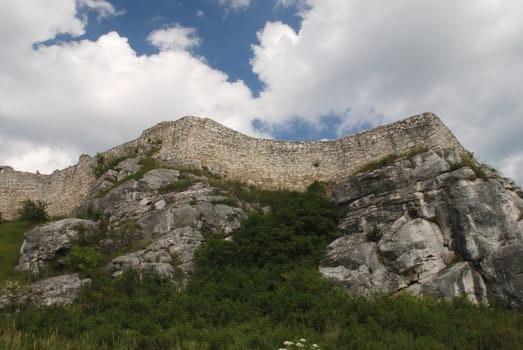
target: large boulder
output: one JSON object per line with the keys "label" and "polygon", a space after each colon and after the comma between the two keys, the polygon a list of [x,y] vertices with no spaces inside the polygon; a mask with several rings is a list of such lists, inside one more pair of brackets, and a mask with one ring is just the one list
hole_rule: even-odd
{"label": "large boulder", "polygon": [[90,220],[78,219],[64,219],[36,227],[26,232],[24,236],[24,240],[21,248],[19,260],[16,269],[23,271],[27,271],[33,274],[37,274],[46,268],[51,261],[61,256],[67,254],[72,245],[79,240],[89,236],[96,232],[98,225],[94,222]]}
{"label": "large boulder", "polygon": [[194,252],[201,244],[205,240],[200,232],[191,227],[175,228],[172,233],[166,234],[145,248],[116,258],[111,261],[106,269],[115,277],[120,276],[123,272],[132,270],[136,272],[141,276],[152,272],[164,279],[177,280],[181,282],[189,271],[193,269],[193,256]]}
{"label": "large boulder", "polygon": [[476,302],[485,302],[490,299],[523,309],[523,275],[520,270],[523,262],[523,223],[520,219],[523,211],[522,190],[495,171],[476,163],[465,155],[451,151],[429,151],[405,160],[400,160],[389,166],[356,175],[333,187],[332,198],[345,211],[340,227],[345,235],[332,243],[327,250],[327,255],[320,268],[322,274],[344,286],[351,294],[366,295],[376,292],[392,293],[405,289],[415,294],[443,297],[465,296]]}
{"label": "large boulder", "polygon": [[78,296],[82,288],[91,283],[91,279],[81,279],[78,274],[68,274],[45,279],[26,286],[16,282],[9,282],[0,292],[0,309],[6,309],[19,310],[27,306],[42,307],[57,305],[67,305],[73,303]]}
{"label": "large boulder", "polygon": [[37,306],[65,305],[70,304],[77,298],[83,286],[87,285],[91,283],[91,279],[81,279],[78,274],[69,274],[46,279],[33,283],[31,287],[31,299],[33,304]]}
{"label": "large boulder", "polygon": [[[210,236],[224,239],[230,236],[233,230],[239,227],[246,215],[241,208],[225,204],[231,202],[227,197],[217,194],[217,189],[205,184],[205,179],[187,173],[181,180],[180,171],[169,169],[155,169],[145,173],[141,178],[132,180],[117,186],[102,196],[93,198],[87,205],[103,213],[110,223],[113,234],[110,239],[115,246],[131,246],[136,243],[147,244],[147,247],[115,258],[107,266],[107,270],[115,277],[130,269],[141,275],[152,272],[165,279],[178,280],[182,282],[187,274],[193,267],[193,254],[196,248],[201,245],[205,238]],[[168,192],[164,188],[168,185],[182,189]],[[176,181],[185,180],[184,186],[176,186]],[[188,177],[193,183],[186,187]]]}

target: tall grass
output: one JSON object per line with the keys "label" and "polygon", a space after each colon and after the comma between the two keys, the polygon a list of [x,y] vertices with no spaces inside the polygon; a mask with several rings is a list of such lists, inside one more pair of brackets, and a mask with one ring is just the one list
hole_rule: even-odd
{"label": "tall grass", "polygon": [[14,266],[18,263],[19,253],[22,244],[25,232],[34,226],[33,223],[17,221],[19,222],[4,222],[0,223],[0,286],[7,280],[14,280],[18,281],[26,277],[26,274],[14,270]]}

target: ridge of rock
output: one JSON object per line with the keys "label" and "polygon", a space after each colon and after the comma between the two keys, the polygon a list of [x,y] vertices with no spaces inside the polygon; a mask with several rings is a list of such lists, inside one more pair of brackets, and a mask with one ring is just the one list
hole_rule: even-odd
{"label": "ridge of rock", "polygon": [[[404,154],[420,149],[437,149],[450,148],[460,152],[465,150],[449,129],[433,113],[425,113],[332,141],[316,141],[298,142],[260,139],[247,136],[226,127],[208,118],[186,117],[170,122],[162,122],[144,131],[140,137],[99,154],[108,162],[141,154],[148,154],[155,159],[172,164],[207,169],[224,177],[268,189],[304,190],[312,181],[338,182],[350,176],[365,164],[392,154]],[[53,216],[65,215],[87,198],[95,177],[92,169],[101,158],[95,159],[87,155],[82,155],[77,165],[57,171],[50,175],[41,175],[15,171],[7,166],[0,167],[0,216],[5,219],[15,219],[22,199],[42,200],[48,204],[48,213]]]}

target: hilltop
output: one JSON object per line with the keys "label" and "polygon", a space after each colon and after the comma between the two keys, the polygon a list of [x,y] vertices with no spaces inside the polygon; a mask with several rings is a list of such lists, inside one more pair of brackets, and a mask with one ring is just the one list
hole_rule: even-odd
{"label": "hilltop", "polygon": [[[33,227],[14,222],[0,225],[6,263],[0,282],[0,308],[6,316],[1,324],[0,345],[15,343],[45,348],[198,349],[277,348],[288,335],[318,340],[324,349],[353,348],[512,348],[523,341],[522,315],[505,309],[523,310],[523,190],[495,170],[476,161],[434,114],[425,114],[335,141],[310,143],[252,139],[207,119],[188,117],[149,128],[137,139],[92,157],[83,156],[78,165],[36,180],[46,192],[61,181],[74,192],[74,184],[81,184],[81,197],[64,192],[48,193],[65,216]],[[4,188],[19,190],[37,176],[3,168]],[[26,191],[22,195],[35,195],[41,192]]]}
{"label": "hilltop", "polygon": [[153,158],[177,166],[187,166],[208,170],[223,177],[266,189],[305,190],[313,181],[338,182],[348,177],[367,163],[379,160],[387,156],[405,154],[422,149],[437,149],[451,148],[460,152],[465,152],[464,148],[438,117],[430,112],[333,141],[292,142],[252,138],[225,127],[209,119],[194,117],[184,117],[172,122],[162,122],[144,131],[140,137],[101,153],[95,158],[85,155],[81,156],[77,165],[44,176],[14,171],[8,167],[0,168],[0,213],[5,220],[15,218],[21,197],[47,202],[50,215],[57,216],[66,214],[85,200],[96,177],[91,169],[95,168],[100,170],[109,165],[133,156],[147,154]]}

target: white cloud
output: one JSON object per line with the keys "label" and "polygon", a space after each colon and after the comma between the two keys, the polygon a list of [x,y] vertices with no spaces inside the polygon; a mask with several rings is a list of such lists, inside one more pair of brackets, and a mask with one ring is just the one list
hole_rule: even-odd
{"label": "white cloud", "polygon": [[248,8],[250,6],[251,0],[217,0],[219,5],[224,7],[228,10],[240,10]]}
{"label": "white cloud", "polygon": [[518,184],[523,184],[523,153],[519,153],[514,155],[503,158],[501,170],[505,175],[511,178],[515,179]]}
{"label": "white cloud", "polygon": [[[23,169],[24,171],[37,172],[37,171],[43,174],[49,174],[58,169],[63,169],[64,165],[73,164],[78,160],[71,152],[59,147],[55,147],[36,145],[30,142],[26,142],[15,140],[11,146],[16,145],[16,154],[14,154],[9,157],[5,158],[4,163],[16,169]],[[0,141],[0,145],[5,142]]]}
{"label": "white cloud", "polygon": [[98,19],[114,16],[118,15],[123,13],[121,11],[117,11],[112,4],[105,0],[77,0],[78,5],[80,8],[84,7],[96,11],[98,14]]}
{"label": "white cloud", "polygon": [[[208,66],[203,59],[193,56],[188,50],[196,45],[198,40],[193,29],[177,26],[152,33],[149,39],[161,50],[158,54],[138,57],[126,39],[114,31],[101,36],[95,41],[83,40],[33,47],[32,43],[53,38],[57,32],[68,32],[75,35],[82,35],[84,23],[77,19],[73,1],[63,1],[56,5],[52,13],[46,12],[47,6],[30,12],[31,20],[25,18],[23,6],[18,1],[0,3],[0,23],[6,23],[6,19],[19,17],[16,21],[28,26],[23,30],[10,29],[13,36],[2,37],[2,45],[13,49],[0,52],[0,136],[4,147],[0,147],[0,164],[9,163],[20,169],[34,170],[36,163],[40,172],[67,166],[82,153],[93,154],[138,136],[142,130],[162,120],[172,120],[185,115],[210,116],[239,130],[253,133],[247,111],[253,110],[251,91],[241,82],[229,82],[227,75]],[[6,143],[12,145],[21,143],[21,147],[5,147]],[[37,158],[46,163],[47,167],[35,161]],[[18,45],[22,38],[25,45]]]}
{"label": "white cloud", "polygon": [[[81,153],[95,153],[138,136],[142,130],[162,120],[171,120],[187,114],[207,116],[243,132],[252,133],[251,120],[257,118],[270,125],[285,123],[298,116],[320,128],[322,116],[333,114],[341,117],[340,135],[358,125],[376,125],[426,111],[436,112],[480,160],[500,168],[523,184],[523,150],[521,138],[523,127],[523,64],[523,10],[519,0],[427,0],[399,0],[385,3],[375,0],[306,0],[307,10],[300,13],[304,20],[298,32],[283,23],[267,23],[258,34],[259,42],[253,46],[252,68],[266,86],[257,99],[242,81],[230,82],[226,74],[210,67],[204,58],[197,57],[190,51],[200,43],[195,29],[177,25],[150,33],[148,40],[160,50],[157,54],[138,56],[125,37],[115,32],[103,34],[96,41],[78,40],[48,46],[32,44],[51,39],[58,33],[80,36],[86,24],[79,16],[79,3],[72,0],[46,0],[45,4],[29,0],[5,0],[0,3],[0,115],[0,164],[10,163],[29,170],[38,158],[50,166],[38,165],[40,170],[66,166]],[[105,1],[83,0],[102,15],[115,15]],[[221,1],[229,9],[246,9],[250,1]],[[289,6],[292,2],[279,0]]]}
{"label": "white cloud", "polygon": [[0,52],[0,57],[5,57],[9,53],[14,53],[22,48],[26,48],[37,42],[43,41],[52,38],[59,33],[64,33],[74,35],[79,35],[83,34],[84,30],[82,21],[76,17],[76,7],[74,1],[54,0],[43,1],[21,0],[3,0],[0,4],[0,41],[2,44],[2,49]]}
{"label": "white cloud", "polygon": [[335,114],[342,116],[341,135],[359,125],[387,122],[425,111],[434,111],[448,124],[466,146],[476,153],[480,159],[495,166],[501,166],[504,155],[523,154],[521,135],[523,128],[523,101],[520,97],[523,92],[523,21],[523,8],[519,0],[496,1],[492,0],[430,1],[401,0],[390,2],[377,1],[308,0],[310,9],[302,13],[303,21],[298,34],[283,23],[269,23],[258,33],[259,43],[253,47],[252,67],[266,86],[258,102],[266,120],[277,123],[299,116],[312,123],[319,124],[321,115]]}
{"label": "white cloud", "polygon": [[276,0],[276,7],[295,7],[299,10],[301,11],[306,9],[309,7],[307,3],[307,0]]}
{"label": "white cloud", "polygon": [[157,30],[151,33],[148,37],[148,42],[162,51],[173,50],[187,50],[199,46],[202,40],[198,37],[194,28],[183,27],[177,24],[172,27],[165,29]]}

